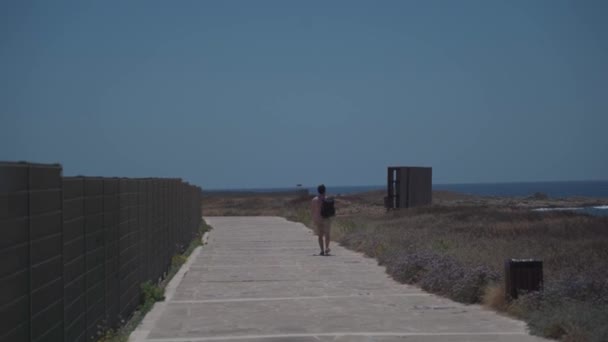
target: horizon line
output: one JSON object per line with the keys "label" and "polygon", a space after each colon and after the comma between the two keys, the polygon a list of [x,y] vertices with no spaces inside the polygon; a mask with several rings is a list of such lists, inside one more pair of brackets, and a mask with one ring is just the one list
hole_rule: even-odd
{"label": "horizon line", "polygon": [[[491,181],[475,182],[445,183],[443,182],[433,183],[433,186],[438,185],[480,185],[513,184],[544,183],[564,183],[597,182],[608,182],[608,179],[597,180],[591,179],[585,180],[554,180],[532,181],[507,181],[489,182]],[[300,186],[295,185],[291,186],[283,186],[261,187],[227,187],[223,188],[219,187],[207,188],[203,187],[203,191],[226,191],[271,190],[284,190],[288,189],[292,190],[316,188],[318,185],[304,185]],[[385,187],[387,184],[369,184],[365,185],[325,185],[329,188],[344,188],[348,187],[352,188]]]}

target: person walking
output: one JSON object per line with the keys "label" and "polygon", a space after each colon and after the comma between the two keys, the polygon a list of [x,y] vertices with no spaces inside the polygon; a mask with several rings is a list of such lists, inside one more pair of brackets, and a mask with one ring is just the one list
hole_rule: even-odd
{"label": "person walking", "polygon": [[336,213],[333,204],[333,200],[326,198],[326,186],[322,184],[317,187],[318,195],[312,199],[311,206],[311,213],[315,235],[317,235],[320,249],[320,255],[330,255],[330,234],[331,224],[330,217]]}

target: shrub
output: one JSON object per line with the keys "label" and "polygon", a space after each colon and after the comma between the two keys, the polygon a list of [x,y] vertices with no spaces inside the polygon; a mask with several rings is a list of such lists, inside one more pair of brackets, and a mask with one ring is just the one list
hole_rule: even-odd
{"label": "shrub", "polygon": [[450,297],[458,301],[466,303],[479,303],[482,299],[486,288],[489,284],[497,281],[500,277],[498,273],[486,266],[482,265],[471,269],[466,267],[463,272],[463,276],[455,281],[451,289],[451,295]]}
{"label": "shrub", "polygon": [[142,304],[152,303],[165,300],[164,293],[164,289],[158,286],[153,284],[149,281],[147,281],[141,284],[141,288]]}
{"label": "shrub", "polygon": [[484,293],[482,298],[482,302],[486,307],[494,309],[500,311],[504,311],[507,309],[508,305],[505,293],[505,286],[494,282],[494,284],[490,284],[485,288]]}
{"label": "shrub", "polygon": [[172,257],[172,267],[176,267],[177,268],[181,267],[187,260],[187,256],[181,254],[177,254]]}
{"label": "shrub", "polygon": [[550,300],[542,303],[537,310],[530,311],[526,316],[531,332],[535,334],[557,339],[562,339],[566,341],[580,341],[599,342],[608,341],[608,309],[604,306],[597,306],[592,303],[566,299],[559,300]]}
{"label": "shrub", "polygon": [[545,193],[541,192],[536,192],[530,196],[529,199],[538,200],[546,200],[550,197]]}

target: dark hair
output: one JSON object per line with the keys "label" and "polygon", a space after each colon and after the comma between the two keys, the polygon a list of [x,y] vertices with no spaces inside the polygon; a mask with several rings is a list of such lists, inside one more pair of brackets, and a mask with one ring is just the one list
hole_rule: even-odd
{"label": "dark hair", "polygon": [[319,194],[325,194],[326,190],[326,188],[324,184],[322,184],[318,186],[317,190]]}

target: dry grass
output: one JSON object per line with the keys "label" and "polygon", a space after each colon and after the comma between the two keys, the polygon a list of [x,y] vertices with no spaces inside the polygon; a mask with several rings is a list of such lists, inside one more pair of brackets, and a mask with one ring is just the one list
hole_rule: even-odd
{"label": "dry grass", "polygon": [[250,194],[229,194],[228,196],[218,193],[219,194],[208,195],[204,198],[202,211],[207,216],[281,216],[292,201],[302,198],[308,202],[309,196],[298,196],[291,194],[266,194],[254,196]]}
{"label": "dry grass", "polygon": [[483,297],[482,302],[485,307],[493,309],[499,311],[506,311],[508,307],[508,303],[505,294],[505,290],[504,285],[500,284],[490,284],[485,288]]}

